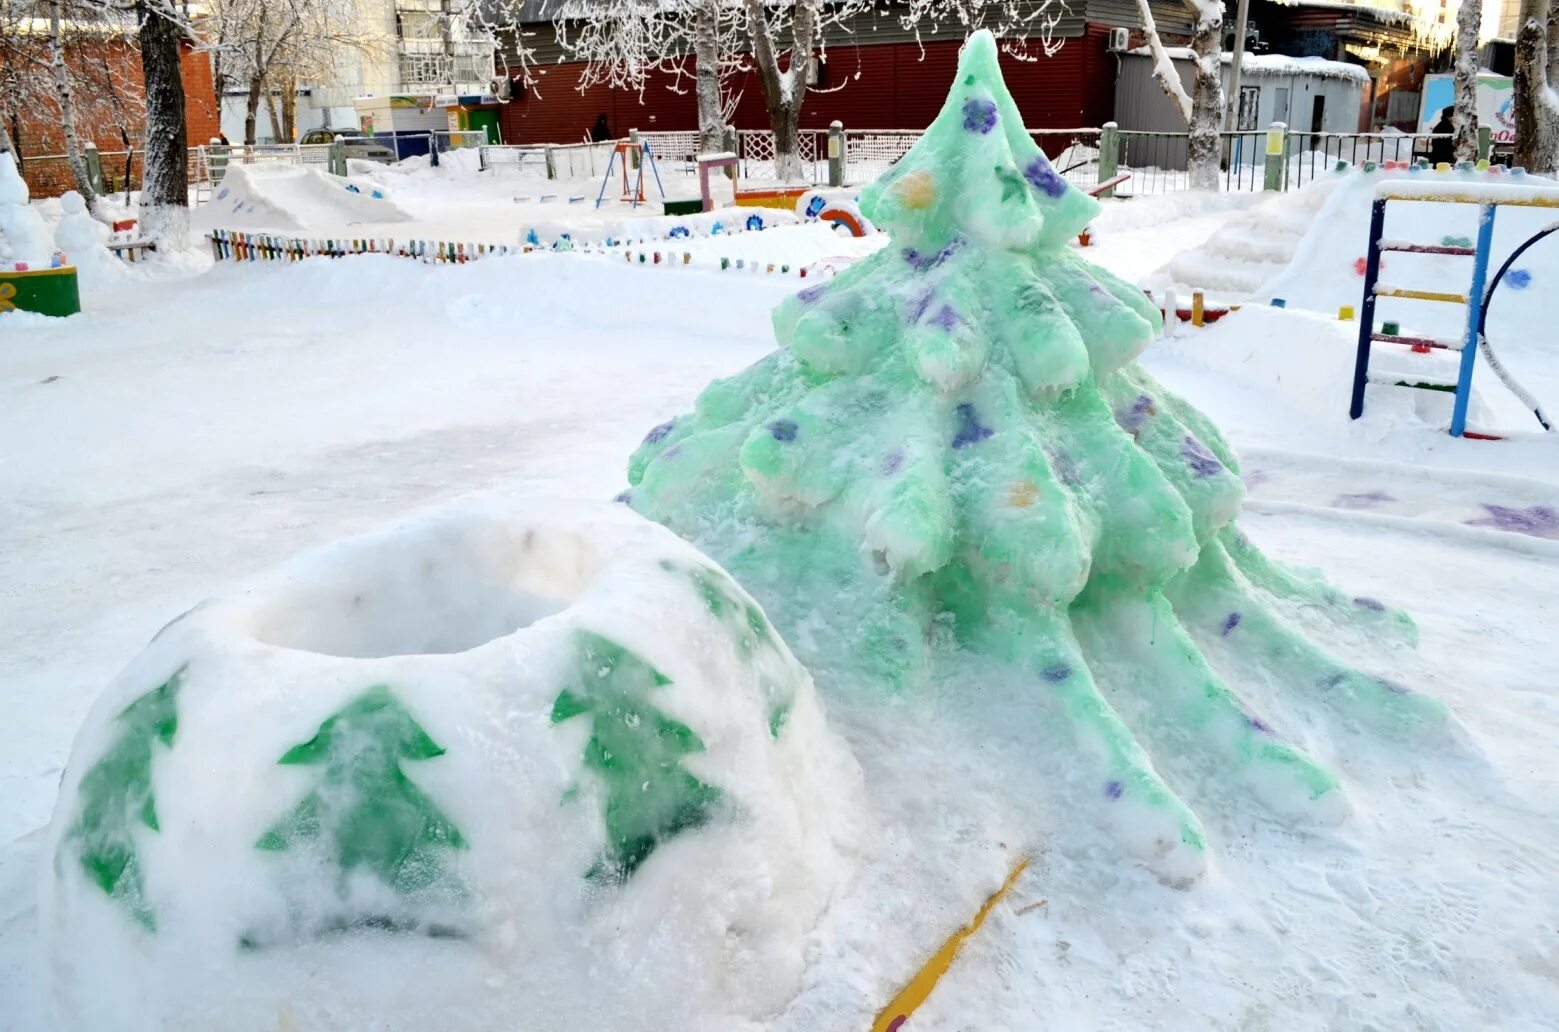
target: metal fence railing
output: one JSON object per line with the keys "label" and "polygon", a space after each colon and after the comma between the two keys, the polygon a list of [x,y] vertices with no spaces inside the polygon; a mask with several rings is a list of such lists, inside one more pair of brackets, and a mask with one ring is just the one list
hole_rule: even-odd
{"label": "metal fence railing", "polygon": [[[740,176],[745,179],[778,181],[782,178],[777,167],[775,135],[767,130],[739,130],[736,134]],[[801,166],[801,181],[816,185],[827,180],[826,142],[827,130],[798,130],[798,149]]]}
{"label": "metal fence railing", "polygon": [[1339,161],[1345,161],[1352,165],[1361,165],[1367,162],[1411,162],[1421,158],[1430,158],[1436,141],[1453,139],[1451,134],[1355,133],[1303,133],[1290,131],[1286,137],[1284,189],[1296,188],[1335,168]]}

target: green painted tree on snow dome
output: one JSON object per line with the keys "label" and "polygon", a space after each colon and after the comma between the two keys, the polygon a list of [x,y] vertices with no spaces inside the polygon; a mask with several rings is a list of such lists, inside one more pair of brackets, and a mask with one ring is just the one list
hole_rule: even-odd
{"label": "green painted tree on snow dome", "polygon": [[1340,664],[1279,615],[1280,602],[1300,603],[1411,641],[1415,630],[1405,616],[1269,562],[1233,526],[1244,493],[1233,455],[1213,424],[1134,364],[1161,322],[1142,291],[1088,263],[1066,245],[1098,211],[1098,203],[1065,183],[1032,141],[1000,76],[994,39],[982,32],[967,42],[947,104],[914,149],[862,194],[863,211],[894,237],[892,246],[782,303],[773,318],[780,349],[743,372],[706,388],[692,413],[653,429],[630,463],[628,504],[702,546],[752,591],[821,680],[864,680],[902,690],[933,682],[943,651],[933,630],[950,620],[958,649],[998,660],[1029,676],[1070,731],[1078,777],[1092,778],[1100,802],[1131,848],[1172,881],[1195,875],[1205,863],[1201,822],[1171,790],[1099,684],[1147,696],[1156,735],[1166,726],[1213,757],[1224,774],[1284,818],[1334,822],[1348,811],[1337,779],[1283,739],[1233,693],[1207,657],[1230,654],[1266,670],[1283,689],[1317,695],[1342,712],[1395,728],[1441,726],[1447,719],[1438,703]]}

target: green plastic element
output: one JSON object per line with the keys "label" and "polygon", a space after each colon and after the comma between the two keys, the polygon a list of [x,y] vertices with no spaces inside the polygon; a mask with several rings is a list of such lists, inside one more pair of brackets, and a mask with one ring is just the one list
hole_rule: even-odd
{"label": "green plastic element", "polygon": [[18,271],[0,271],[0,315],[12,310],[28,311],[56,317],[69,316],[80,312],[80,300],[76,268],[68,267]]}
{"label": "green plastic element", "polygon": [[685,200],[663,200],[663,213],[668,216],[681,216],[697,214],[702,212],[702,198],[696,198]]}
{"label": "green plastic element", "polygon": [[402,771],[402,761],[426,761],[445,753],[385,686],[374,686],[321,724],[315,737],[286,751],[278,764],[322,767],[317,784],[296,807],[256,841],[259,850],[279,852],[306,845],[319,849],[338,870],[343,885],[351,874],[365,870],[403,896],[460,896],[464,889],[446,866],[446,852],[468,847],[461,830]]}
{"label": "green plastic element", "polygon": [[62,843],[61,852],[73,851],[90,880],[124,908],[144,929],[156,931],[155,915],[145,893],[143,869],[136,843],[137,825],[154,832],[160,831],[151,776],[156,742],[171,748],[177,731],[176,699],[183,670],[135,700],[115,718],[116,733],[107,751],[87,771],[78,790],[80,809]]}
{"label": "green plastic element", "polygon": [[662,842],[708,823],[722,799],[719,789],[701,782],[682,767],[684,757],[703,750],[703,743],[689,727],[662,714],[649,700],[654,690],[672,683],[655,668],[614,641],[588,631],[576,632],[577,660],[573,677],[556,698],[550,719],[555,725],[583,715],[591,719],[591,734],[584,753],[585,764],[601,781],[604,791],[605,850],[585,875],[593,881],[626,882]]}
{"label": "green plastic element", "polygon": [[783,302],[773,316],[780,349],[736,376],[709,384],[690,413],[653,430],[629,463],[629,505],[700,545],[775,615],[781,632],[825,684],[922,692],[967,653],[996,658],[1035,683],[1036,699],[1070,730],[1083,777],[1091,777],[1135,850],[1172,880],[1197,865],[1205,844],[1200,822],[1157,772],[1144,743],[1177,769],[1183,756],[1237,783],[1284,817],[1331,823],[1347,812],[1338,781],[1249,711],[1232,686],[1248,679],[1281,685],[1394,729],[1448,723],[1442,707],[1386,681],[1353,673],[1310,642],[1283,611],[1412,639],[1412,621],[1371,598],[1350,598],[1310,572],[1288,571],[1269,562],[1233,526],[1244,494],[1233,453],[1208,418],[1162,388],[1134,362],[1160,328],[1161,317],[1139,288],[1089,264],[1067,245],[1100,206],[1064,182],[1034,145],[1000,77],[993,38],[978,32],[966,46],[948,102],[920,142],[862,195],[862,210],[895,244]]}

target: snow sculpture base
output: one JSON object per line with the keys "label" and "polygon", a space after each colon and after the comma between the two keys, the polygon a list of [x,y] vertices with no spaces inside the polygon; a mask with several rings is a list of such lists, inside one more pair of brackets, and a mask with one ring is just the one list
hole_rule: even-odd
{"label": "snow sculpture base", "polygon": [[1339,779],[1305,753],[1279,716],[1254,711],[1262,692],[1305,695],[1384,734],[1446,727],[1443,707],[1394,683],[1353,670],[1313,644],[1290,618],[1295,605],[1400,641],[1413,639],[1412,622],[1373,599],[1348,597],[1316,576],[1274,567],[1234,527],[1244,493],[1233,454],[1209,419],[1159,385],[1134,362],[1156,333],[1160,317],[1139,289],[1086,262],[1067,246],[1100,207],[1065,181],[1033,143],[1001,78],[994,38],[982,31],[968,41],[945,107],[915,147],[862,193],[862,210],[894,245],[781,303],[773,318],[780,349],[742,373],[708,386],[690,413],[653,429],[630,463],[627,502],[715,555],[769,606],[814,674],[840,686],[950,693],[946,707],[989,699],[970,656],[1023,680],[1030,692],[1005,719],[1060,728],[1069,790],[1164,880],[1182,885],[1205,867],[1204,827],[1181,793],[1212,797],[1230,785],[1284,820],[1333,824],[1349,810]]}
{"label": "snow sculpture base", "polygon": [[834,823],[854,807],[860,774],[824,725],[810,681],[755,603],[718,568],[668,532],[616,506],[594,506],[558,515],[454,514],[298,559],[240,594],[202,604],[165,628],[98,701],[75,743],[52,824],[44,926],[57,999],[69,1028],[636,1028],[648,999],[669,1028],[770,1013],[798,988],[804,938],[840,877]]}

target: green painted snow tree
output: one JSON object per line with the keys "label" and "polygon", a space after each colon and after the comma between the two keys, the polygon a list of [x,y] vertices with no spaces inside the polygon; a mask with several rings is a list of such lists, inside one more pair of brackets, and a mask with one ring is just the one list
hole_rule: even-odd
{"label": "green painted snow tree", "polygon": [[1067,184],[1033,143],[999,74],[995,41],[982,32],[967,43],[946,106],[915,147],[861,196],[864,213],[893,236],[892,246],[782,303],[773,318],[780,349],[740,374],[707,387],[690,414],[653,429],[630,463],[628,504],[701,546],[759,598],[815,674],[907,691],[938,682],[938,668],[954,650],[999,660],[1031,681],[1070,733],[1077,770],[1130,848],[1171,881],[1193,877],[1204,865],[1203,825],[1165,782],[1112,698],[1117,691],[1148,699],[1144,740],[1188,743],[1285,819],[1334,822],[1348,811],[1338,781],[1254,714],[1214,667],[1214,659],[1231,659],[1284,689],[1318,696],[1348,717],[1395,729],[1442,726],[1447,718],[1436,702],[1343,665],[1305,637],[1282,612],[1292,602],[1411,641],[1412,621],[1371,599],[1345,596],[1315,574],[1287,571],[1267,561],[1233,526],[1244,493],[1233,454],[1213,424],[1134,364],[1161,322],[1142,291],[1088,263],[1067,245],[1098,211],[1098,203]]}
{"label": "green painted snow tree", "polygon": [[125,909],[141,925],[152,932],[157,927],[153,908],[146,898],[138,835],[160,832],[152,774],[156,753],[172,746],[178,727],[176,704],[182,670],[129,704],[115,719],[115,735],[106,752],[85,772],[78,793],[82,806],[63,841],[63,851],[72,851],[92,883]]}
{"label": "green painted snow tree", "polygon": [[600,781],[606,845],[586,876],[595,881],[626,882],[661,843],[707,823],[720,803],[721,793],[686,770],[682,760],[704,748],[695,731],[658,710],[651,698],[656,690],[672,683],[662,673],[623,646],[594,632],[582,631],[576,633],[576,660],[573,675],[555,700],[550,719],[555,725],[578,718],[589,718],[591,731],[584,752],[585,767]]}
{"label": "green painted snow tree", "polygon": [[[445,754],[387,687],[374,686],[325,720],[312,738],[288,750],[279,760],[279,765],[317,767],[316,784],[293,809],[260,837],[255,848],[272,853],[309,848],[334,871],[342,896],[351,877],[360,873],[369,875],[413,903],[457,900],[465,890],[449,865],[450,852],[467,848],[461,829],[403,772],[402,763],[432,760]],[[379,913],[332,918],[332,923],[399,926],[408,921]]]}

